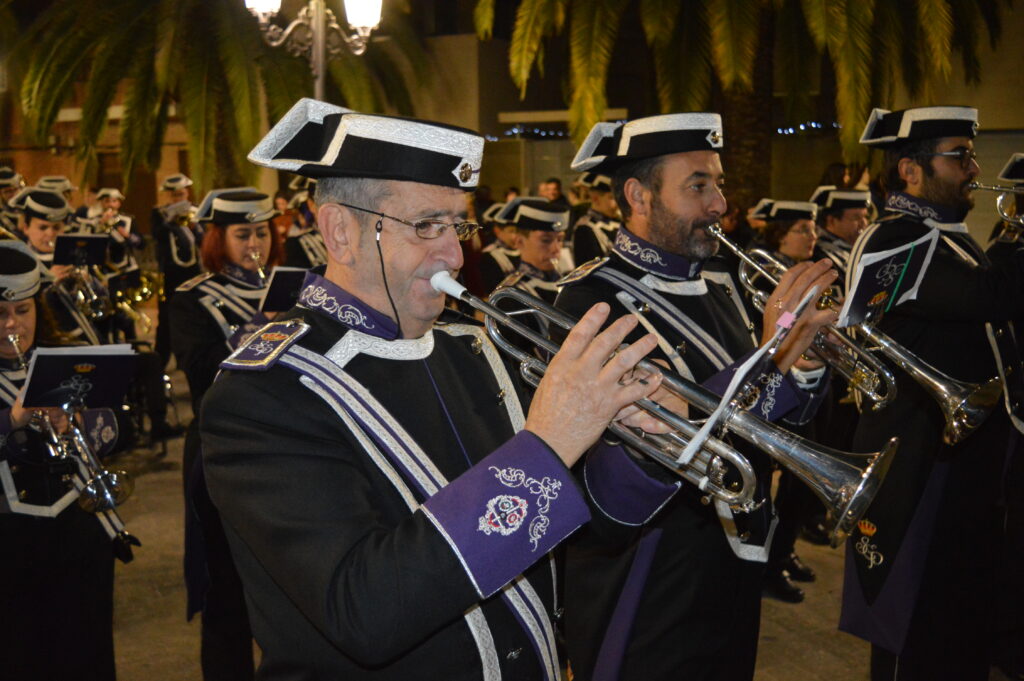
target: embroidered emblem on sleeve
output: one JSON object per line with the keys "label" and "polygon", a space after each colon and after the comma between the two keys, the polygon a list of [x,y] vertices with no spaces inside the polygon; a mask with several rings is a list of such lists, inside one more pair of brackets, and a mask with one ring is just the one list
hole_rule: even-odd
{"label": "embroidered emblem on sleeve", "polygon": [[[536,514],[529,524],[529,535],[533,551],[537,550],[540,539],[545,535],[550,522],[547,514],[552,500],[556,499],[562,484],[560,480],[553,480],[549,477],[545,477],[540,480],[527,476],[523,470],[509,467],[501,469],[491,465],[490,470],[494,472],[496,479],[503,485],[510,488],[523,488],[531,494],[536,496]],[[487,512],[480,520],[479,529],[487,534],[497,530],[504,535],[512,534],[524,522],[528,506],[526,502],[518,497],[502,495],[491,500],[487,506]],[[490,525],[492,510],[501,510],[500,503],[504,500],[517,500],[522,502],[522,515],[516,518],[516,525],[507,531],[502,531]],[[507,506],[508,513],[500,520],[507,524],[511,521],[508,514],[517,514],[517,509],[513,506]]]}
{"label": "embroidered emblem on sleeve", "polygon": [[486,512],[479,520],[478,529],[488,535],[495,531],[504,536],[508,536],[520,528],[528,513],[528,503],[520,497],[508,495],[502,495],[491,499],[487,504]]}
{"label": "embroidered emblem on sleeve", "polygon": [[773,374],[765,377],[765,381],[764,398],[761,404],[761,410],[762,414],[765,418],[769,418],[771,413],[774,408],[776,403],[775,394],[777,390],[782,384],[783,378],[781,374]]}

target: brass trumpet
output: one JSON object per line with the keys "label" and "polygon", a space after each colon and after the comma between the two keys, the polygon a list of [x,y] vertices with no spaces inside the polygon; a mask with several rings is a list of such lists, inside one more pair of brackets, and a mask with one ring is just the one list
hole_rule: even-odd
{"label": "brass trumpet", "polygon": [[998,192],[996,203],[997,212],[1008,227],[1010,234],[1006,235],[1002,234],[996,238],[1005,241],[1016,241],[1024,227],[1024,214],[1018,214],[1016,207],[1016,196],[1024,194],[1024,186],[994,185],[989,185],[976,182],[972,182],[968,187],[973,190],[978,190]]}
{"label": "brass trumpet", "polygon": [[[846,379],[851,387],[872,403],[872,410],[882,409],[892,401],[896,394],[896,379],[885,365],[870,353],[830,324],[818,333],[813,342],[814,351],[818,356]],[[769,252],[759,249],[745,251],[729,240],[718,223],[708,226],[709,233],[741,259],[739,277],[742,285],[751,295],[755,306],[763,313],[768,294],[758,288],[754,282],[759,274],[774,288],[787,268]],[[818,303],[820,308],[829,307],[837,311],[842,307],[835,298],[825,292]]]}
{"label": "brass trumpet", "polygon": [[[864,455],[851,455],[818,445],[759,418],[734,402],[721,421],[721,425],[759,448],[792,472],[811,488],[829,509],[834,525],[830,534],[833,546],[838,545],[850,532],[870,504],[887,472],[898,443],[893,437],[880,452]],[[636,401],[637,406],[670,426],[674,431],[666,435],[651,435],[613,422],[608,429],[635,449],[694,484],[708,495],[704,499],[708,504],[713,496],[740,511],[755,510],[763,501],[754,498],[756,479],[753,468],[744,456],[718,437],[708,439],[697,454],[685,465],[679,462],[687,443],[701,428],[649,399]],[[547,367],[547,363],[517,346],[502,335],[498,325],[510,329],[544,351],[555,354],[560,346],[491,303],[508,298],[523,306],[524,310],[564,329],[572,329],[577,320],[540,299],[514,288],[500,289],[486,302],[470,294],[446,272],[438,272],[430,278],[434,288],[466,303],[484,313],[488,333],[500,349],[519,361],[521,374],[528,383],[537,386]],[[645,360],[637,365],[637,369],[664,374],[663,386],[710,415],[717,407],[721,399],[705,388]],[[741,482],[729,484],[725,479],[730,468],[738,474]]]}
{"label": "brass trumpet", "polygon": [[267,283],[267,275],[265,271],[262,256],[259,251],[250,251],[247,256],[256,263],[257,268],[256,272],[262,286]]}

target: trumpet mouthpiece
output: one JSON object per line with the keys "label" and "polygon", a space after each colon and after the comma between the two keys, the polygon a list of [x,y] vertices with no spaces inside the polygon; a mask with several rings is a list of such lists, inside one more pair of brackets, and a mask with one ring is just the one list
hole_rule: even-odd
{"label": "trumpet mouthpiece", "polygon": [[431,276],[430,282],[434,289],[440,292],[446,293],[456,299],[460,299],[462,295],[467,289],[455,280],[448,271],[440,271]]}

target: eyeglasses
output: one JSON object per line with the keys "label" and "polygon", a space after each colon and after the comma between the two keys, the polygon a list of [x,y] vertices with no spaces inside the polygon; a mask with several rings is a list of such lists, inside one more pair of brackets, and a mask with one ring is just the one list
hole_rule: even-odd
{"label": "eyeglasses", "polygon": [[450,223],[439,220],[428,219],[412,222],[376,211],[340,202],[334,202],[340,205],[352,209],[376,215],[381,218],[390,219],[413,228],[417,237],[428,240],[437,238],[443,235],[448,228],[453,228],[458,241],[465,241],[471,238],[480,228],[479,224],[471,222]]}
{"label": "eyeglasses", "polygon": [[975,150],[964,147],[958,147],[957,149],[941,152],[935,152],[923,154],[921,156],[940,156],[959,159],[958,160],[962,168],[967,169],[971,162],[976,160],[977,156]]}

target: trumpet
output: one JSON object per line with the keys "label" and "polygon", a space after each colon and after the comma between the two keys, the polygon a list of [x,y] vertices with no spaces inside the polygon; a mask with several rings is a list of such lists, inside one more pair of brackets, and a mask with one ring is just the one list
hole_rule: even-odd
{"label": "trumpet", "polygon": [[1001,218],[1008,226],[1010,234],[1000,234],[998,239],[1006,241],[1014,241],[1019,237],[1024,226],[1024,214],[1018,213],[1016,208],[1017,196],[1024,195],[1024,186],[990,185],[975,182],[969,184],[969,189],[999,192],[996,201],[996,209]]}
{"label": "trumpet", "polygon": [[259,251],[250,251],[247,256],[256,263],[257,270],[255,270],[260,281],[261,286],[265,285],[267,281],[267,275],[265,271],[262,256]]}
{"label": "trumpet", "polygon": [[[851,455],[818,445],[758,418],[734,401],[721,421],[722,425],[763,451],[791,471],[813,490],[829,510],[834,523],[830,535],[834,547],[846,537],[869,506],[887,472],[898,444],[894,437],[880,452],[863,455]],[[697,425],[649,399],[641,399],[635,405],[673,428],[668,435],[649,434],[613,422],[608,429],[633,448],[677,474],[706,493],[704,503],[716,498],[738,511],[749,512],[759,507],[764,501],[755,499],[756,479],[754,469],[745,457],[720,438],[709,438],[688,462],[680,463],[686,445],[701,430]],[[556,353],[560,346],[494,305],[506,297],[523,306],[527,312],[567,330],[574,326],[577,320],[540,299],[514,288],[499,289],[486,302],[470,294],[446,272],[438,272],[430,278],[434,288],[468,304],[484,314],[488,333],[497,346],[519,362],[520,372],[528,383],[537,386],[548,364],[505,338],[498,325],[507,328],[547,353]],[[639,370],[664,374],[663,386],[694,406],[710,414],[717,408],[720,398],[702,386],[691,382],[645,359],[636,366]],[[731,471],[739,479],[730,482],[725,479]],[[856,465],[865,459],[866,465]]]}
{"label": "trumpet", "polygon": [[[850,387],[872,403],[872,410],[880,410],[889,404],[897,394],[895,377],[881,361],[830,324],[819,332],[813,342],[814,352],[848,381]],[[739,278],[745,289],[751,294],[755,306],[763,313],[769,295],[755,286],[756,275],[762,276],[774,288],[787,268],[769,252],[759,249],[745,251],[729,240],[718,223],[708,226],[709,233],[741,259]],[[831,308],[837,311],[841,307],[834,297],[825,292],[818,301],[819,309]]]}
{"label": "trumpet", "polygon": [[[67,418],[68,427],[65,433],[59,435],[46,410],[36,410],[32,417],[32,427],[42,434],[50,459],[74,463],[73,483],[79,491],[78,504],[83,510],[101,516],[101,522],[115,546],[115,555],[125,563],[132,561],[132,546],[141,546],[141,542],[127,531],[116,509],[128,499],[134,489],[134,481],[123,471],[111,471],[104,468],[79,427],[79,416],[85,407],[80,398],[74,398],[59,406]],[[21,339],[18,334],[7,334],[7,340],[14,349],[20,369],[28,370],[28,362],[20,347]]]}

